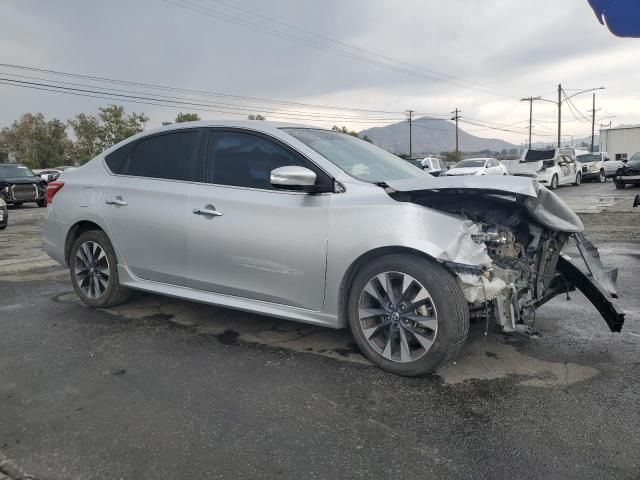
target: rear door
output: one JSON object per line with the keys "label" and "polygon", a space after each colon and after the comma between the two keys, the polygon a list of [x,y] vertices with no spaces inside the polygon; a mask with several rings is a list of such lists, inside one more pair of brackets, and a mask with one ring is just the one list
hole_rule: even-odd
{"label": "rear door", "polygon": [[[207,133],[206,184],[193,184],[189,196],[189,213],[187,217],[190,286],[196,289],[315,310],[323,308],[330,194],[306,194],[298,191],[276,190],[270,183],[270,172],[276,168],[289,165],[305,166],[315,171],[318,177],[318,183],[332,183],[332,179],[320,169],[294,151],[265,135],[242,130],[224,129],[212,129]],[[196,213],[202,209],[217,212],[213,214]]]}
{"label": "rear door", "polygon": [[186,284],[187,264],[187,253],[186,225],[188,202],[188,188],[190,183],[201,178],[203,162],[199,160],[199,153],[201,133],[198,129],[186,129],[144,138],[113,153],[105,159],[113,174],[103,187],[100,200],[103,215],[107,224],[110,236],[119,255],[119,261],[125,263],[136,276],[143,279],[178,285]]}

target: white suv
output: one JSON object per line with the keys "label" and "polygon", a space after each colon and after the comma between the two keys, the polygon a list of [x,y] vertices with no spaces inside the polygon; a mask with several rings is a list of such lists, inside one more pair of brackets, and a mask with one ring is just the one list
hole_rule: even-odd
{"label": "white suv", "polygon": [[576,160],[575,151],[569,148],[555,149],[547,150],[526,150],[524,156],[519,160],[506,160],[502,162],[513,176],[525,176],[535,178],[542,184],[553,190],[557,188],[561,185],[579,185],[582,181],[582,166],[580,162]]}

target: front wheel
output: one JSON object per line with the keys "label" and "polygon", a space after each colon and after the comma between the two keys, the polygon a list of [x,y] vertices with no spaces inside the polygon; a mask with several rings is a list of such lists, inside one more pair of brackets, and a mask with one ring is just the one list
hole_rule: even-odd
{"label": "front wheel", "polygon": [[616,189],[623,189],[625,188],[625,184],[623,182],[619,181],[614,181]]}
{"label": "front wheel", "polygon": [[99,230],[91,230],[83,233],[77,238],[72,247],[69,259],[69,266],[73,287],[82,302],[91,307],[109,307],[122,303],[128,299],[130,291],[119,284],[117,268],[117,260],[112,245],[105,233]]}
{"label": "front wheel", "polygon": [[599,183],[606,183],[607,178],[605,173],[604,170],[601,170],[599,174],[599,175],[598,179]]}
{"label": "front wheel", "polygon": [[365,356],[376,365],[389,372],[406,376],[414,376],[427,374],[444,365],[460,353],[467,337],[469,325],[468,305],[454,276],[439,264],[413,255],[395,254],[375,259],[359,271],[354,280],[349,293],[349,325],[356,341]]}
{"label": "front wheel", "polygon": [[573,184],[574,186],[578,186],[580,185],[582,180],[582,176],[580,172],[578,172],[576,176],[575,180]]}
{"label": "front wheel", "polygon": [[558,177],[557,175],[553,175],[550,185],[550,190],[556,190],[558,187],[558,181],[559,183]]}

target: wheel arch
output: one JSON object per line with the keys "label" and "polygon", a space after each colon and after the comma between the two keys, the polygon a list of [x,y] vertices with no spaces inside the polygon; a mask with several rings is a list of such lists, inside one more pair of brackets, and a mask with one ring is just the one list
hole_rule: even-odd
{"label": "wheel arch", "polygon": [[348,300],[350,288],[359,269],[374,259],[393,254],[405,254],[412,255],[426,259],[433,262],[438,262],[435,258],[424,252],[410,247],[402,246],[385,246],[373,249],[362,254],[351,263],[345,272],[340,283],[338,295],[337,318],[338,316],[338,328],[344,328],[348,327]]}
{"label": "wheel arch", "polygon": [[72,246],[75,241],[82,233],[93,230],[100,230],[108,236],[106,229],[93,221],[87,220],[81,220],[72,225],[67,232],[64,247],[64,258],[67,266],[69,263],[69,259]]}

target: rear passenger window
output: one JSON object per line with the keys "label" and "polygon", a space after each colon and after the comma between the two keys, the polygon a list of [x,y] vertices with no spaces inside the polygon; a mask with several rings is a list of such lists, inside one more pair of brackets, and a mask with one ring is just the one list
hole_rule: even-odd
{"label": "rear passenger window", "polygon": [[133,176],[190,181],[198,180],[197,176],[198,150],[199,137],[197,129],[159,135],[140,141],[131,154],[126,174]]}
{"label": "rear passenger window", "polygon": [[270,182],[270,175],[272,170],[283,166],[302,166],[312,169],[318,176],[318,182],[326,177],[316,168],[300,156],[294,153],[272,141],[257,135],[241,132],[219,131],[210,131],[207,161],[207,182],[217,184],[271,190],[275,189]]}

